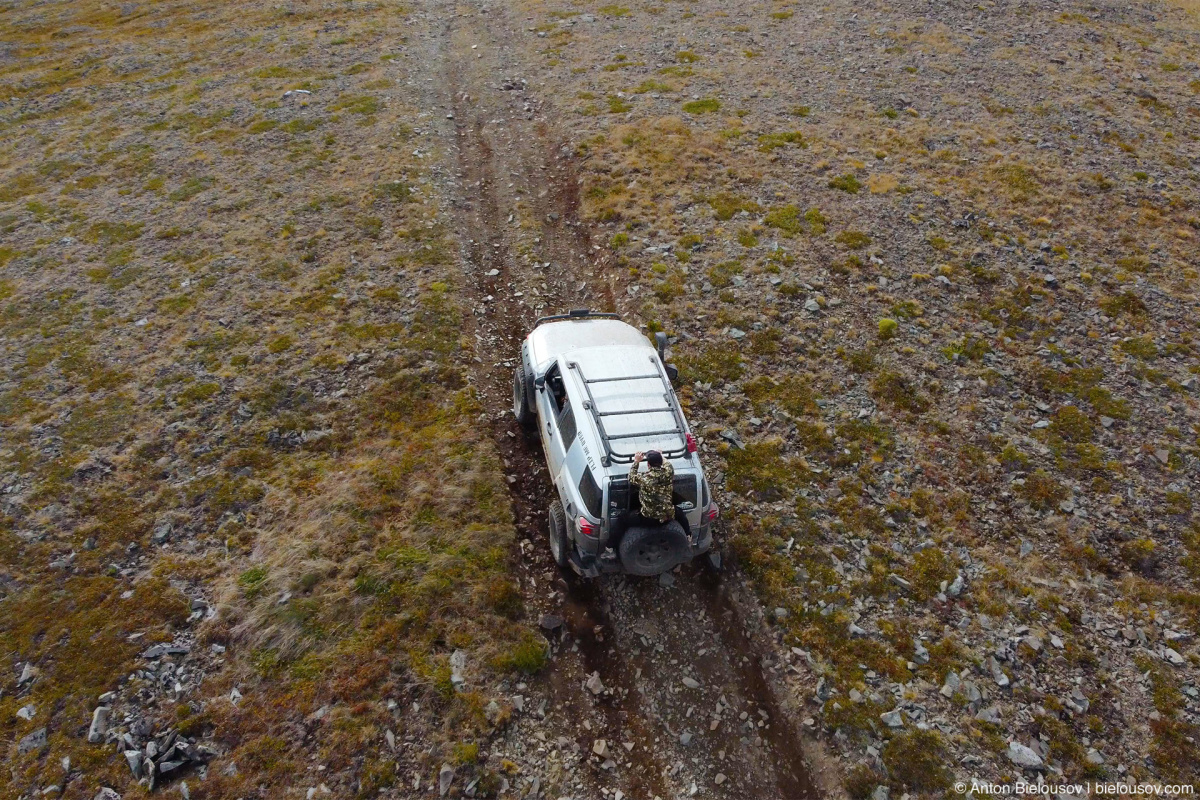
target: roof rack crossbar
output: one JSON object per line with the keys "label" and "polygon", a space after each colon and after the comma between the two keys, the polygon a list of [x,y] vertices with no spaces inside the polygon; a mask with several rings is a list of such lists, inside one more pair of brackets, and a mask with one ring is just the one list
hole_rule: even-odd
{"label": "roof rack crossbar", "polygon": [[611,440],[637,438],[647,438],[655,436],[665,436],[669,435],[676,436],[686,435],[678,429],[667,429],[611,435],[607,436]]}
{"label": "roof rack crossbar", "polygon": [[658,379],[661,377],[656,374],[650,374],[646,375],[627,376],[593,379],[583,378],[584,382],[588,384],[629,381],[638,380]]}
{"label": "roof rack crossbar", "polygon": [[601,417],[623,415],[646,413],[670,413],[672,409],[667,405],[662,407],[632,409],[626,410],[604,411],[598,411],[596,415]]}

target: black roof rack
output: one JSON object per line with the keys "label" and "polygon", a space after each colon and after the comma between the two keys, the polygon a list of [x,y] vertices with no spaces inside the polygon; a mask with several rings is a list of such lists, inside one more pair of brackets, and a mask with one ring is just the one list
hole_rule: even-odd
{"label": "black roof rack", "polygon": [[538,318],[534,324],[534,329],[544,323],[575,320],[600,319],[621,319],[618,314],[606,312],[596,312],[589,309],[574,309],[565,314],[553,315]]}
{"label": "black roof rack", "polygon": [[[635,453],[615,452],[612,448],[612,440],[641,438],[655,436],[679,436],[680,448],[661,451],[664,458],[670,459],[683,457],[688,453],[687,428],[673,394],[669,379],[663,371],[658,358],[654,355],[649,355],[648,360],[654,369],[654,373],[606,378],[587,379],[577,361],[568,362],[568,368],[577,372],[587,397],[582,406],[591,413],[605,451],[601,461],[605,467],[613,463],[631,463]],[[598,407],[590,387],[594,384],[655,379],[662,383],[664,405],[646,408],[604,411]],[[643,413],[670,413],[674,420],[674,427],[662,429],[611,435],[605,430],[603,417]]]}

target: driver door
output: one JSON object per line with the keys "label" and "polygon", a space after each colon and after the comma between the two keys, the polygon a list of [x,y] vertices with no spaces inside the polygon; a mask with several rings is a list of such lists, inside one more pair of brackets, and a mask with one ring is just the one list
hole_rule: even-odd
{"label": "driver door", "polygon": [[[566,393],[560,365],[556,363],[546,373],[543,389],[538,394],[540,425],[539,432],[552,478],[556,481],[565,459],[565,454],[570,445],[569,441],[564,442],[560,424],[570,416],[573,420],[573,411]],[[571,423],[572,435],[573,439],[575,426]]]}

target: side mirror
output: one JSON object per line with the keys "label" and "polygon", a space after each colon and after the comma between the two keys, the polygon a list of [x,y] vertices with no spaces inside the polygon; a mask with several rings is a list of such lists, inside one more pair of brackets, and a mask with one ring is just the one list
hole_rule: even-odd
{"label": "side mirror", "polygon": [[537,390],[542,391],[545,387],[546,381],[544,376],[539,376],[534,379],[534,384]]}
{"label": "side mirror", "polygon": [[679,377],[679,370],[674,364],[666,364],[665,367],[667,376],[672,383],[676,382]]}
{"label": "side mirror", "polygon": [[661,359],[665,359],[665,352],[668,345],[668,338],[665,332],[660,331],[655,333],[655,338],[656,348]]}

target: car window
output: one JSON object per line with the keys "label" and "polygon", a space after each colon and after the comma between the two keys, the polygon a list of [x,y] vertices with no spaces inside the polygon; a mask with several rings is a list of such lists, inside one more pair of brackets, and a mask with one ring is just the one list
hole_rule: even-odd
{"label": "car window", "polygon": [[709,504],[709,488],[706,480],[701,480],[702,490],[702,501],[700,505],[702,508],[706,508]]}
{"label": "car window", "polygon": [[558,426],[562,440],[564,450],[569,450],[576,436],[577,430],[575,418],[572,407],[568,399],[559,413],[557,420]]}
{"label": "car window", "polygon": [[677,474],[674,478],[674,484],[673,488],[674,498],[674,502],[678,504],[686,502],[691,503],[694,508],[697,504],[697,483],[695,474],[686,474]]}
{"label": "car window", "polygon": [[589,514],[595,517],[600,517],[602,509],[602,494],[600,488],[594,478],[590,469],[585,469],[578,485],[581,498]]}

